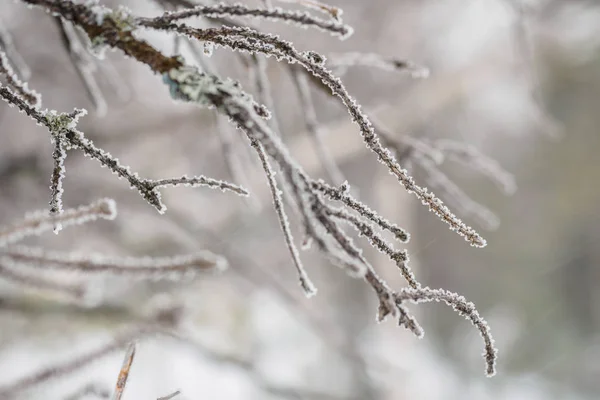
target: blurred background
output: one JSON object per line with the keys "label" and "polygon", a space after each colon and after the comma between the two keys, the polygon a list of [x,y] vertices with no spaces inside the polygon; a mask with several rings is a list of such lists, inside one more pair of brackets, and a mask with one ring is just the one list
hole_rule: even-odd
{"label": "blurred background", "polygon": [[[600,397],[600,213],[600,156],[600,7],[597,2],[580,0],[332,0],[328,3],[344,10],[343,19],[356,30],[345,42],[324,33],[274,22],[249,21],[262,30],[280,34],[300,48],[332,55],[356,52],[406,59],[430,69],[429,79],[413,79],[410,73],[357,66],[340,72],[350,93],[400,142],[409,137],[433,144],[449,139],[475,148],[504,167],[504,188],[487,179],[482,165],[450,157],[432,169],[416,155],[402,158],[421,186],[428,186],[489,241],[484,249],[473,249],[398,185],[362,144],[359,132],[337,100],[313,84],[311,92],[327,149],[362,200],[413,234],[407,248],[418,279],[426,286],[457,291],[473,301],[490,324],[499,350],[498,375],[485,378],[480,337],[474,327],[443,304],[410,306],[427,333],[421,341],[391,321],[376,324],[377,299],[365,283],[350,277],[312,251],[302,252],[303,261],[320,292],[309,300],[302,294],[272,206],[265,177],[241,135],[210,111],[172,101],[162,82],[145,67],[110,50],[102,61],[68,53],[54,17],[16,2],[0,3],[4,46],[10,37],[25,69],[30,68],[29,86],[42,94],[44,107],[66,112],[81,106],[91,111],[79,126],[86,136],[144,177],[159,178],[200,174],[244,184],[253,192],[250,200],[204,188],[175,188],[162,190],[168,212],[161,216],[124,182],[75,150],[66,160],[65,207],[74,207],[102,197],[115,198],[120,213],[115,221],[101,221],[28,240],[24,243],[49,249],[119,256],[166,256],[206,249],[229,259],[229,270],[179,282],[131,280],[121,277],[60,276],[61,282],[85,283],[94,295],[85,302],[0,279],[0,391],[46,368],[54,368],[56,377],[33,380],[7,398],[37,399],[99,398],[112,390],[123,358],[128,332],[150,321],[176,327],[180,336],[156,335],[140,338],[124,399],[155,399],[181,389],[180,399],[596,399]],[[0,225],[16,222],[27,212],[48,207],[52,148],[47,131],[2,102],[0,108]],[[293,156],[315,177],[326,177],[305,125],[305,116],[289,69],[270,58],[266,63],[281,135]],[[249,92],[256,92],[247,59],[220,47],[209,56],[169,36],[148,32],[141,35],[168,54],[179,52],[191,63],[205,63],[220,75],[238,79]],[[369,260],[393,288],[405,285],[395,266],[360,239]],[[121,3],[140,15],[158,15],[169,1],[125,0],[100,2],[113,7]],[[59,367],[111,343],[112,351],[73,371],[61,371]],[[223,153],[231,151],[242,167],[236,172]],[[274,2],[277,7],[303,9],[302,5]],[[296,218],[291,218],[296,238],[302,237]],[[79,62],[95,81],[75,67]]]}

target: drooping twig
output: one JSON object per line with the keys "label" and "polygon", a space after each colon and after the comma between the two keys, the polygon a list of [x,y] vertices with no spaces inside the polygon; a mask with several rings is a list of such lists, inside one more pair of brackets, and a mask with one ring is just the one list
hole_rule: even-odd
{"label": "drooping twig", "polygon": [[213,75],[200,73],[197,69],[185,64],[181,58],[164,56],[145,41],[137,39],[132,33],[140,25],[151,28],[177,33],[237,50],[270,55],[291,63],[298,63],[327,85],[342,101],[359,127],[366,144],[409,192],[414,192],[418,198],[443,220],[475,246],[482,246],[486,243],[475,231],[465,225],[457,218],[434,196],[426,190],[416,185],[410,176],[403,170],[389,151],[381,145],[368,119],[338,79],[323,66],[324,57],[314,52],[297,52],[291,44],[271,35],[261,33],[252,29],[224,27],[213,29],[196,29],[185,25],[170,23],[153,25],[152,20],[143,20],[122,12],[117,13],[99,6],[92,8],[85,4],[75,4],[71,1],[43,0],[21,0],[27,3],[41,5],[48,11],[55,12],[72,21],[86,32],[92,41],[100,42],[104,45],[120,49],[126,54],[151,67],[154,72],[161,74],[170,91],[173,98],[215,109],[226,116],[247,135],[249,140],[259,142],[268,156],[278,165],[286,184],[290,187],[299,210],[305,231],[325,254],[356,276],[362,277],[373,287],[380,301],[380,317],[400,314],[399,322],[419,334],[419,330],[409,318],[394,293],[376,274],[357,247],[327,212],[327,207],[317,190],[312,187],[312,181],[290,155],[277,136],[273,133],[262,119],[263,113],[237,83]]}
{"label": "drooping twig", "polygon": [[493,376],[496,372],[496,368],[497,350],[494,346],[494,341],[491,335],[489,327],[487,323],[478,313],[473,303],[467,301],[463,296],[441,289],[431,289],[427,287],[418,289],[408,288],[403,289],[396,294],[395,299],[397,303],[402,303],[408,301],[415,303],[435,301],[441,301],[453,307],[453,309],[470,321],[480,332],[485,344],[485,349],[484,356],[486,363],[486,372],[488,376]]}
{"label": "drooping twig", "polygon": [[41,104],[41,98],[38,93],[28,88],[27,83],[22,82],[12,69],[8,58],[0,45],[0,76],[3,76],[6,80],[9,87],[11,88],[28,103],[31,107],[39,107]]}
{"label": "drooping twig", "polygon": [[307,274],[301,262],[298,250],[293,240],[293,236],[290,227],[288,218],[284,210],[281,196],[281,192],[277,185],[275,177],[275,173],[272,169],[267,159],[263,147],[255,140],[252,144],[258,154],[266,174],[278,220],[282,230],[286,244],[290,252],[293,262],[298,274],[300,285],[308,298],[316,294],[316,289]]}

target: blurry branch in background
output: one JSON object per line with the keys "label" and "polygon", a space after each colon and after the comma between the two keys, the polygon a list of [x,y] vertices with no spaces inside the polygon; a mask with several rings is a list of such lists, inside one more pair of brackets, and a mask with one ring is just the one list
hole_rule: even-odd
{"label": "blurry branch in background", "polygon": [[327,61],[327,65],[332,68],[335,73],[341,76],[345,74],[350,67],[355,67],[359,66],[373,68],[391,72],[404,72],[408,73],[414,78],[427,78],[429,75],[429,69],[415,64],[409,61],[395,58],[387,58],[378,54],[368,53],[351,52],[349,53],[330,54]]}
{"label": "blurry branch in background", "polygon": [[341,20],[341,15],[343,14],[343,10],[337,7],[333,6],[314,0],[276,0],[281,2],[298,4],[307,7],[318,10],[324,12],[328,14],[335,20]]}
{"label": "blurry branch in background", "polygon": [[160,397],[156,400],[170,400],[182,393],[178,390],[174,392],[165,396]]}
{"label": "blurry branch in background", "polygon": [[[352,33],[352,29],[341,21],[339,10],[314,1],[298,1],[299,4],[315,7],[330,14],[334,19],[325,20],[303,13],[273,8],[260,9],[239,5],[218,4],[168,12],[156,18],[137,18],[122,8],[116,11],[97,4],[77,4],[71,1],[45,0],[21,0],[26,4],[38,6],[80,28],[86,33],[94,48],[115,48],[149,67],[153,72],[161,76],[173,99],[215,109],[230,120],[246,137],[256,150],[266,173],[279,220],[303,286],[308,294],[314,293],[299,259],[283,209],[279,189],[267,158],[274,162],[291,203],[295,204],[307,246],[312,242],[330,260],[352,276],[364,279],[373,289],[379,300],[379,321],[390,315],[398,318],[398,322],[418,336],[423,336],[421,328],[402,303],[406,300],[419,301],[441,300],[451,304],[456,311],[468,317],[484,336],[486,369],[488,375],[493,375],[496,355],[488,329],[471,304],[459,295],[441,290],[423,289],[408,267],[407,252],[396,250],[374,231],[373,222],[380,229],[391,231],[399,242],[408,241],[408,234],[389,222],[349,195],[349,185],[345,183],[339,188],[330,186],[309,176],[290,154],[281,137],[264,119],[270,116],[267,103],[272,103],[263,64],[256,64],[261,100],[267,107],[258,104],[235,82],[186,64],[185,59],[178,56],[168,57],[147,42],[133,35],[135,31],[145,28],[185,36],[190,40],[203,42],[206,50],[215,45],[257,57],[261,55],[271,56],[293,67],[301,67],[335,95],[357,125],[364,143],[402,186],[473,246],[482,248],[487,243],[474,229],[466,225],[432,193],[417,184],[380,139],[370,120],[344,86],[339,78],[326,68],[326,57],[313,51],[299,51],[289,42],[249,27],[229,26],[201,29],[179,22],[190,17],[203,16],[222,19],[233,16],[256,17],[287,21],[304,26],[317,27],[343,39]],[[65,148],[77,148],[98,161],[138,190],[144,199],[160,212],[166,210],[160,199],[159,186],[200,185],[232,190],[246,196],[248,191],[232,184],[203,177],[156,180],[142,179],[105,151],[96,147],[76,129],[78,119],[85,111],[79,110],[69,114],[44,111],[22,99],[20,95],[9,88],[0,85],[0,97],[48,129],[53,139],[62,143]],[[411,287],[393,291],[377,274],[373,267],[339,223],[346,222],[369,240],[372,245],[390,257],[400,269]],[[411,64],[387,61],[365,56],[367,64],[423,72]],[[67,258],[41,255],[44,263],[72,267]],[[62,188],[56,184],[53,188],[53,205],[59,204]],[[305,81],[300,81],[304,107],[311,107],[306,95]],[[64,223],[66,211],[49,218],[55,224]],[[341,201],[342,208],[333,208],[328,201]],[[160,3],[180,4],[185,1],[165,0]],[[63,175],[59,162],[55,168],[59,177]],[[26,257],[25,252],[13,253],[14,257]],[[85,264],[94,269],[94,261],[88,260]],[[354,60],[350,65],[362,64]]]}
{"label": "blurry branch in background", "polygon": [[18,77],[22,79],[29,79],[31,71],[14,45],[13,39],[9,31],[5,28],[2,20],[0,20],[0,48],[5,52],[8,59],[10,63],[16,71]]}
{"label": "blurry branch in background", "polygon": [[23,220],[12,225],[4,227],[0,227],[0,248],[13,243],[29,236],[38,235],[54,228],[57,223],[65,227],[69,226],[82,224],[99,219],[113,220],[116,216],[116,206],[113,200],[107,199],[102,199],[94,203],[74,209],[70,209],[65,211],[59,215],[51,215],[46,211],[39,211],[26,215]]}
{"label": "blurry branch in background", "polygon": [[40,211],[29,215],[23,221],[7,227],[0,227],[0,277],[23,286],[62,292],[81,301],[87,293],[85,289],[79,286],[63,283],[37,275],[32,270],[53,271],[75,271],[87,278],[97,274],[108,274],[141,279],[166,279],[177,280],[193,278],[198,271],[221,271],[227,267],[226,259],[206,251],[189,255],[171,257],[119,258],[112,258],[104,256],[54,252],[26,247],[11,247],[3,249],[2,247],[11,244],[31,235],[38,235],[59,225],[64,227],[81,224],[101,218],[112,220],[117,215],[114,201],[107,199],[103,199],[95,203],[75,209],[69,209],[58,215]]}
{"label": "blurry branch in background", "polygon": [[100,385],[92,384],[88,384],[81,388],[77,390],[69,396],[64,398],[64,400],[79,400],[89,398],[104,399],[108,399],[110,396],[110,392],[100,387]]}
{"label": "blurry branch in background", "polygon": [[58,17],[54,17],[59,29],[63,45],[68,53],[72,64],[79,76],[85,88],[87,93],[93,104],[96,112],[99,116],[105,115],[107,108],[106,100],[100,89],[97,81],[94,75],[97,71],[97,67],[81,41],[74,27],[68,22]]}
{"label": "blurry branch in background", "polygon": [[0,47],[0,76],[6,80],[8,87],[15,91],[20,97],[30,105],[37,108],[41,103],[41,98],[38,93],[28,88],[28,84],[20,80],[18,76],[13,70],[9,59],[6,52],[2,51],[2,47]]}
{"label": "blurry branch in background", "polygon": [[341,184],[344,180],[343,174],[331,156],[327,148],[323,142],[323,137],[322,129],[319,125],[316,114],[315,106],[311,95],[308,78],[304,72],[299,68],[291,65],[290,70],[299,98],[301,107],[301,111],[304,116],[307,131],[314,143],[314,148],[317,153],[322,166],[329,180],[334,184]]}
{"label": "blurry branch in background", "polygon": [[88,366],[99,359],[108,355],[120,349],[132,341],[141,337],[146,331],[136,328],[117,335],[109,342],[104,345],[93,350],[85,353],[71,360],[62,362],[56,364],[32,373],[27,376],[0,387],[0,398],[4,399],[13,398],[19,393],[31,389],[52,379],[56,379],[75,372]]}
{"label": "blurry branch in background", "polygon": [[511,195],[517,190],[514,176],[506,171],[494,160],[486,156],[470,145],[452,140],[440,140],[432,141],[425,139],[415,139],[405,135],[393,135],[380,121],[373,123],[377,128],[384,145],[396,154],[398,158],[412,161],[425,172],[427,182],[442,193],[444,198],[454,207],[460,210],[462,215],[473,217],[485,228],[489,230],[497,229],[500,222],[498,217],[486,207],[474,200],[466,193],[440,169],[440,165],[447,159],[460,163],[483,175],[495,184],[506,195]]}

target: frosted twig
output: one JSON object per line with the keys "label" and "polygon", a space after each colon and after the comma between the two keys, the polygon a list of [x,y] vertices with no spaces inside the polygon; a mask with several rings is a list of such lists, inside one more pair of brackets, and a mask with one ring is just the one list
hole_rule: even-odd
{"label": "frosted twig", "polygon": [[16,242],[28,236],[37,235],[52,229],[58,224],[62,225],[63,227],[81,224],[99,219],[114,219],[116,212],[114,201],[110,199],[103,199],[86,206],[82,206],[78,208],[65,210],[62,214],[54,215],[49,215],[48,211],[39,211],[26,216],[24,220],[11,226],[5,227],[0,227],[0,247]]}
{"label": "frosted twig", "polygon": [[370,53],[348,52],[350,53],[329,54],[327,64],[330,67],[339,75],[343,75],[349,67],[361,66],[375,68],[392,72],[408,72],[414,78],[427,78],[429,75],[429,69],[415,64],[409,61],[395,58],[384,57],[378,54]]}
{"label": "frosted twig", "polygon": [[336,218],[346,221],[351,225],[363,236],[365,236],[374,247],[394,261],[400,270],[403,276],[411,287],[416,288],[421,286],[416,279],[412,271],[408,266],[408,254],[404,251],[397,251],[378,234],[369,223],[367,223],[360,218],[352,214],[341,208],[328,208],[328,213]]}
{"label": "frosted twig", "polygon": [[232,184],[204,177],[190,178],[185,177],[155,181],[140,178],[138,174],[131,171],[129,167],[121,164],[118,159],[102,149],[96,147],[91,140],[85,138],[83,133],[76,129],[78,120],[86,111],[77,109],[71,113],[57,113],[53,111],[42,111],[29,105],[15,93],[9,89],[0,85],[0,97],[12,105],[16,105],[19,109],[40,124],[46,126],[54,140],[60,140],[72,147],[83,151],[85,155],[98,161],[121,178],[125,178],[133,188],[137,189],[144,199],[161,213],[167,209],[162,202],[160,192],[156,189],[161,186],[185,184],[193,186],[200,185],[204,186],[219,187],[223,190],[229,190],[245,196],[249,193],[244,189]]}
{"label": "frosted twig", "polygon": [[316,112],[307,78],[305,72],[294,66],[290,66],[289,70],[293,78],[301,105],[301,111],[304,116],[307,131],[312,139],[314,147],[323,168],[328,177],[333,184],[340,184],[345,180],[341,171],[333,159],[323,141],[322,129],[321,129],[317,119]]}
{"label": "frosted twig", "polygon": [[28,88],[28,84],[21,81],[11,68],[10,61],[0,45],[0,76],[4,76],[9,87],[11,88],[28,103],[31,107],[39,107],[41,104],[41,96],[36,92]]}
{"label": "frosted twig", "polygon": [[444,153],[437,147],[424,140],[420,140],[405,134],[398,135],[394,135],[382,122],[375,118],[371,118],[373,127],[374,127],[381,139],[382,144],[394,152],[399,160],[403,160],[415,152],[419,152],[433,160],[437,164],[441,164],[444,160]]}
{"label": "frosted twig", "polygon": [[[474,216],[484,228],[490,230],[498,229],[499,218],[488,208],[474,200],[468,195],[444,173],[439,169],[438,165],[443,162],[447,155],[460,162],[462,154],[462,162],[468,163],[469,156],[465,155],[465,147],[460,145],[453,141],[442,141],[440,146],[422,141],[414,139],[405,140],[409,137],[402,135],[396,138],[379,122],[373,123],[377,128],[383,143],[400,158],[407,156],[426,172],[426,181],[433,187],[444,193],[448,203],[451,203],[453,207],[459,209],[461,214],[465,217]],[[483,155],[481,163],[490,163],[493,167],[493,160],[488,160]],[[471,150],[473,155],[471,157],[479,159],[476,150]],[[445,142],[448,142],[448,147],[453,149],[445,152]],[[480,170],[484,170],[486,166],[481,166]],[[477,167],[472,162],[473,169]],[[452,156],[453,151],[457,154]]]}
{"label": "frosted twig", "polygon": [[257,142],[253,140],[252,145],[257,151],[267,178],[271,193],[275,210],[288,248],[299,277],[300,285],[308,298],[316,294],[316,289],[308,276],[302,264],[297,247],[295,246],[292,233],[290,227],[288,218],[284,210],[280,191],[275,178],[275,174],[267,160],[263,147]]}
{"label": "frosted twig", "polygon": [[[171,23],[183,19],[197,16],[216,17],[249,17],[262,18],[270,20],[281,20],[306,27],[316,27],[333,34],[338,35],[343,39],[349,37],[353,31],[351,27],[336,20],[323,20],[313,16],[306,12],[292,11],[288,11],[277,7],[269,9],[252,8],[242,4],[237,4],[231,5],[223,3],[212,5],[200,5],[190,9],[186,9],[179,11],[167,12],[161,16],[150,20],[160,24]],[[142,18],[138,21],[148,21],[149,19]]]}
{"label": "frosted twig", "polygon": [[92,61],[85,47],[81,42],[72,24],[57,16],[55,19],[60,30],[62,42],[69,55],[69,57],[83,84],[90,99],[94,105],[97,114],[102,116],[106,114],[107,106],[105,99],[94,75],[96,70],[96,66]]}
{"label": "frosted twig", "polygon": [[473,303],[469,302],[461,295],[441,289],[431,289],[426,287],[417,289],[409,288],[405,288],[396,293],[395,299],[398,304],[408,301],[416,303],[435,301],[441,301],[453,307],[453,309],[470,321],[480,332],[485,344],[484,356],[486,364],[486,374],[491,377],[496,373],[495,365],[497,357],[497,349],[494,348],[494,341],[491,335],[489,327],[487,323],[478,313]]}
{"label": "frosted twig", "polygon": [[131,342],[128,347],[126,351],[122,366],[119,373],[113,394],[111,398],[113,400],[121,400],[123,394],[126,387],[130,372],[133,361],[135,356],[136,350],[136,342]]}
{"label": "frosted twig", "polygon": [[[181,100],[212,108],[229,117],[231,121],[243,131],[251,142],[256,141],[263,147],[266,154],[277,164],[297,203],[305,230],[323,252],[356,276],[364,278],[374,289],[380,301],[379,318],[391,315],[399,316],[399,323],[409,328],[418,335],[423,334],[416,322],[403,307],[402,296],[393,292],[378,276],[357,247],[329,214],[318,190],[313,187],[313,182],[289,154],[286,148],[261,118],[261,110],[237,83],[212,75],[202,74],[197,69],[185,64],[181,58],[165,56],[146,42],[135,37],[132,33],[138,25],[181,34],[236,50],[270,55],[293,64],[298,63],[328,86],[342,101],[359,127],[365,143],[408,191],[414,194],[453,229],[457,231],[473,245],[482,246],[486,243],[476,232],[462,223],[433,195],[417,185],[386,148],[381,145],[368,119],[338,79],[324,67],[324,57],[315,52],[299,52],[290,44],[273,35],[263,34],[251,29],[225,27],[214,29],[195,29],[188,26],[169,23],[153,25],[152,20],[144,20],[127,15],[115,14],[109,10],[99,13],[86,4],[76,4],[69,0],[21,0],[29,4],[39,5],[48,11],[59,14],[79,26],[89,35],[91,40],[102,40],[105,45],[120,49],[126,54],[149,66],[155,72],[161,74],[174,99]],[[403,290],[406,300],[416,300],[417,296],[407,296],[408,290]],[[463,308],[460,302],[454,302],[460,312]],[[420,289],[409,289],[421,293],[429,293]]]}
{"label": "frosted twig", "polygon": [[358,124],[363,138],[368,148],[376,154],[380,162],[384,164],[405,188],[408,192],[413,194],[453,230],[462,236],[473,246],[484,247],[487,243],[474,229],[466,225],[457,217],[432,193],[417,185],[412,177],[398,163],[390,151],[382,146],[369,120],[360,107],[347,91],[340,80],[322,65],[325,58],[313,52],[299,52],[288,42],[281,40],[277,36],[258,32],[249,28],[226,27],[203,29],[197,29],[184,25],[159,23],[152,20],[142,20],[140,25],[160,30],[175,31],[200,40],[210,41],[223,46],[236,50],[273,55],[292,63],[299,63],[332,90],[332,93],[339,97],[350,113],[354,122]]}
{"label": "frosted twig", "polygon": [[152,189],[170,186],[184,186],[195,187],[204,186],[219,189],[223,191],[230,191],[243,196],[248,196],[249,192],[245,189],[237,185],[228,182],[202,176],[191,177],[183,176],[182,177],[157,180],[147,180],[143,182]]}
{"label": "frosted twig", "polygon": [[[63,141],[58,137],[54,137],[54,150],[52,156],[54,164],[51,179],[51,183],[50,187],[51,191],[51,198],[49,203],[50,207],[49,211],[51,216],[61,214],[63,210],[62,196],[64,191],[63,188],[63,182],[65,175],[65,161],[67,154]],[[61,229],[61,225],[57,225],[54,230],[56,234]]]}
{"label": "frosted twig", "polygon": [[320,180],[310,182],[312,188],[321,192],[330,199],[344,203],[346,206],[355,210],[362,216],[372,221],[381,227],[381,229],[387,230],[393,234],[396,238],[398,240],[405,243],[409,241],[410,237],[407,231],[392,223],[378,214],[363,203],[353,198],[349,193],[350,186],[345,181],[341,188],[336,188]]}
{"label": "frosted twig", "polygon": [[74,271],[85,275],[96,274],[107,274],[140,278],[156,278],[165,277],[175,279],[191,276],[198,272],[209,271],[221,271],[227,268],[227,263],[224,258],[207,251],[186,255],[167,257],[110,257],[94,254],[88,255],[47,251],[28,247],[5,248],[2,254],[16,262],[29,266],[49,270]]}

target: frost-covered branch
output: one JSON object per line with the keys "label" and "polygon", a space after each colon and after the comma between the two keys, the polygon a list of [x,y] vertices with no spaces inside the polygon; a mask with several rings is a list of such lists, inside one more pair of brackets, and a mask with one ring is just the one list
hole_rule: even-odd
{"label": "frost-covered branch", "polygon": [[41,104],[41,98],[38,93],[28,88],[28,84],[21,81],[12,69],[8,58],[5,52],[4,52],[0,46],[0,76],[5,78],[8,86],[26,101],[31,107],[39,107]]}
{"label": "frost-covered branch", "polygon": [[441,301],[453,307],[453,309],[470,321],[480,332],[485,344],[484,356],[486,363],[486,372],[488,376],[493,376],[496,372],[496,368],[497,350],[494,346],[494,341],[491,335],[489,327],[486,321],[480,316],[473,303],[469,302],[461,295],[441,289],[431,289],[426,287],[417,289],[409,288],[403,289],[395,295],[395,299],[398,304],[408,301],[415,303],[437,301]]}
{"label": "frost-covered branch", "polygon": [[267,178],[271,193],[274,205],[283,234],[293,262],[298,274],[300,285],[308,298],[316,294],[316,289],[307,274],[302,264],[298,250],[294,242],[293,236],[290,227],[289,220],[283,208],[283,203],[281,195],[281,191],[278,187],[275,177],[275,173],[270,166],[263,148],[258,142],[254,141],[252,144],[258,154]]}
{"label": "frost-covered branch", "polygon": [[339,97],[350,113],[354,122],[358,124],[365,144],[376,154],[380,162],[384,164],[405,188],[409,193],[413,193],[416,197],[442,220],[448,224],[452,230],[464,237],[472,245],[478,247],[484,247],[487,243],[474,229],[466,225],[457,217],[432,193],[417,185],[412,177],[401,167],[388,149],[382,146],[368,118],[344,87],[340,79],[331,74],[323,65],[325,58],[314,52],[299,52],[288,42],[282,40],[274,35],[262,33],[249,28],[223,27],[219,28],[197,29],[185,25],[157,23],[150,20],[141,22],[140,25],[160,30],[173,31],[201,40],[213,42],[219,45],[236,50],[272,55],[290,62],[299,64],[330,88],[333,94]]}
{"label": "frost-covered branch", "polygon": [[16,242],[28,236],[38,235],[46,231],[52,230],[56,225],[60,225],[64,227],[81,224],[99,219],[106,219],[110,220],[115,218],[116,212],[114,201],[109,199],[103,199],[86,206],[82,206],[78,208],[66,210],[62,213],[57,215],[49,215],[49,211],[40,211],[32,213],[26,216],[25,219],[11,226],[4,227],[0,227],[0,247]]}
{"label": "frost-covered branch", "polygon": [[[414,288],[395,292],[380,278],[347,233],[340,227],[340,220],[349,222],[362,234],[368,237],[378,249],[403,261],[407,261],[406,253],[396,251],[381,240],[368,223],[348,212],[345,208],[351,209],[394,234],[401,242],[408,239],[406,232],[388,222],[348,195],[348,185],[338,189],[312,179],[292,157],[278,135],[268,125],[264,118],[268,116],[268,110],[258,105],[235,81],[221,78],[211,73],[201,72],[180,57],[167,57],[147,42],[133,35],[138,28],[148,28],[187,36],[192,39],[255,55],[274,56],[277,60],[299,65],[329,88],[342,102],[359,128],[366,145],[409,192],[413,194],[433,212],[474,246],[485,247],[485,240],[471,228],[463,223],[434,195],[416,184],[388,149],[382,145],[369,119],[338,78],[325,67],[325,57],[313,51],[298,51],[288,42],[250,28],[225,26],[217,28],[200,29],[165,19],[168,15],[152,19],[137,18],[122,10],[116,12],[102,6],[54,0],[21,0],[28,4],[37,5],[68,20],[85,31],[94,45],[118,49],[127,55],[149,66],[152,71],[161,76],[173,99],[211,108],[225,116],[245,134],[250,143],[256,145],[266,169],[276,208],[279,194],[268,163],[273,163],[281,174],[281,180],[296,206],[305,235],[334,263],[340,266],[353,276],[365,279],[377,294],[380,304],[378,318],[382,320],[389,315],[398,317],[398,322],[420,336],[423,332],[401,303],[405,300],[417,300],[418,296],[434,298],[428,291],[421,289],[415,279],[406,271],[406,264],[397,263]],[[84,140],[82,134],[73,133],[72,121],[61,122],[69,115],[60,114],[49,123],[29,112],[19,102],[7,99],[48,127],[51,132],[61,132],[72,147],[81,148],[88,154],[130,181],[152,205],[162,211],[159,195],[150,181],[139,179],[103,152]],[[459,310],[465,309],[471,318],[474,314],[458,300],[438,295],[439,299],[453,301]],[[289,247],[291,236],[279,208],[278,214]],[[342,210],[332,209],[323,198],[342,202]],[[0,94],[6,99],[11,93],[0,89]],[[188,15],[184,10],[175,15]],[[274,13],[273,8],[263,12]],[[62,130],[55,127],[56,122]]]}
{"label": "frost-covered branch", "polygon": [[[233,5],[222,3],[211,5],[200,5],[190,9],[185,9],[178,11],[167,12],[162,16],[151,19],[151,23],[166,24],[180,20],[198,16],[203,16],[216,18],[221,17],[249,17],[260,18],[270,20],[279,20],[305,27],[316,27],[333,34],[338,35],[343,39],[349,37],[353,32],[351,27],[336,20],[324,20],[313,16],[306,12],[294,11],[288,11],[277,7],[263,9],[250,7],[243,4],[235,4]],[[150,22],[149,19],[138,19],[139,22]]]}

